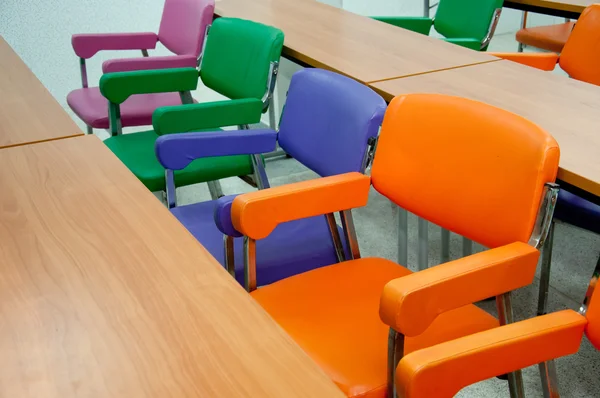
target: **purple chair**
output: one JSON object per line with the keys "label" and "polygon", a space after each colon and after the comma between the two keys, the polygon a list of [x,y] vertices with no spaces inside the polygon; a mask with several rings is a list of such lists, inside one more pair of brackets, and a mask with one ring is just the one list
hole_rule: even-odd
{"label": "purple chair", "polygon": [[[86,123],[88,133],[92,133],[94,128],[109,129],[108,103],[97,87],[88,87],[86,60],[102,50],[141,50],[143,57],[112,60],[104,62],[102,66],[103,73],[126,71],[189,67],[197,67],[207,29],[212,22],[214,10],[214,0],[166,0],[163,11],[158,35],[150,32],[136,33],[78,34],[72,36],[72,46],[80,61],[83,88],[70,92],[67,97],[67,102],[73,111]],[[152,112],[158,107],[174,105],[180,105],[182,101],[178,93],[159,93],[132,96],[120,106],[122,127],[152,125]],[[175,55],[170,56],[148,57],[147,49],[155,49],[158,40]]]}
{"label": "purple chair", "polygon": [[[256,130],[177,134],[161,136],[156,143],[156,155],[166,169],[167,197],[172,212],[205,247],[216,258],[229,269],[239,282],[243,284],[242,242],[230,221],[230,207],[235,195],[223,197],[218,200],[176,207],[172,170],[182,169],[195,159],[202,157],[249,154],[253,156],[256,181],[260,189],[269,187],[260,154],[274,150],[277,142],[285,152],[321,176],[327,176],[354,171],[364,172],[370,163],[386,107],[385,101],[371,89],[349,78],[321,69],[304,69],[293,75],[278,133],[272,130]],[[257,242],[258,285],[265,285],[308,270],[338,262],[348,253],[333,214],[329,214],[282,224],[266,239]],[[292,237],[303,236],[302,242]]]}

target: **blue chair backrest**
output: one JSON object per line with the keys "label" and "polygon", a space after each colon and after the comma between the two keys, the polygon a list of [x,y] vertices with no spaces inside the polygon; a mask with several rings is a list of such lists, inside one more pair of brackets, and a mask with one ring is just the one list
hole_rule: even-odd
{"label": "blue chair backrest", "polygon": [[281,148],[294,158],[321,176],[329,176],[353,171],[360,172],[370,138],[377,136],[386,108],[386,104],[382,97],[366,86],[354,80],[335,73],[319,69],[305,69],[293,74],[284,111],[281,120],[278,141]]}

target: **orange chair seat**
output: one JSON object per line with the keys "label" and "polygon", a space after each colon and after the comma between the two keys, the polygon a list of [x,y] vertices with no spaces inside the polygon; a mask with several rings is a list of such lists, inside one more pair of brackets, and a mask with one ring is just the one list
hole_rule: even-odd
{"label": "orange chair seat", "polygon": [[[380,297],[385,284],[393,279],[408,275],[411,271],[389,260],[378,258],[366,258],[336,264],[294,276],[255,290],[251,294],[260,304],[319,365],[348,397],[386,397],[387,363],[387,341],[389,328],[379,319]],[[426,347],[498,326],[497,319],[474,305],[469,305],[440,315],[422,335],[405,340],[405,354]]]}
{"label": "orange chair seat", "polygon": [[516,35],[516,40],[520,43],[530,46],[558,53],[562,52],[563,48],[573,29],[575,22],[568,22],[560,24],[519,29]]}

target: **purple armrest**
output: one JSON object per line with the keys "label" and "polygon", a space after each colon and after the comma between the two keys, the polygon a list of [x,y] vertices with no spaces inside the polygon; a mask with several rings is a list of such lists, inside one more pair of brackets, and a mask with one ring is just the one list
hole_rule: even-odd
{"label": "purple armrest", "polygon": [[110,60],[104,62],[102,66],[103,73],[121,72],[128,71],[163,69],[174,68],[193,67],[197,67],[197,58],[193,55],[176,55],[174,56],[148,57],[129,58]]}
{"label": "purple armrest", "polygon": [[231,208],[233,201],[238,195],[228,195],[218,199],[214,208],[214,220],[216,225],[221,232],[226,235],[234,237],[242,237],[243,235],[235,229],[232,223],[231,218]]}
{"label": "purple armrest", "polygon": [[158,36],[155,33],[149,32],[143,33],[115,33],[93,34],[76,34],[72,36],[72,46],[77,56],[86,59],[90,58],[98,52],[102,50],[131,50],[154,49],[158,40]]}
{"label": "purple armrest", "polygon": [[155,150],[159,162],[167,169],[180,170],[184,168],[197,158],[251,154],[259,154],[273,151],[276,147],[277,133],[273,130],[243,130],[227,131],[180,133],[160,136],[156,141]]}

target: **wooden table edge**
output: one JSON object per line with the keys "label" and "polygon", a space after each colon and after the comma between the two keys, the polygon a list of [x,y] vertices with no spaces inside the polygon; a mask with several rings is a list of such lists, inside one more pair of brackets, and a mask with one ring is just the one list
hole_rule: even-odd
{"label": "wooden table edge", "polygon": [[547,6],[541,5],[537,0],[506,0],[502,7],[532,12],[561,17],[576,19],[583,11],[582,7],[577,5],[554,2]]}
{"label": "wooden table edge", "polygon": [[82,132],[78,132],[80,133],[75,133],[70,135],[66,135],[61,137],[56,137],[45,139],[26,142],[4,145],[0,146],[0,150],[5,149],[23,146],[36,144],[54,141],[85,136],[87,135]]}

